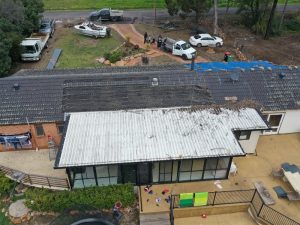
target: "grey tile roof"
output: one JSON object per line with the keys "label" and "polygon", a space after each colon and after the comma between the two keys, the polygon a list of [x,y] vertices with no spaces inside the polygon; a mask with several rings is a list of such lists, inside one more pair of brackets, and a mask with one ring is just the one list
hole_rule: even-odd
{"label": "grey tile roof", "polygon": [[[246,100],[254,100],[263,106],[264,110],[276,111],[279,110],[296,109],[300,109],[300,69],[296,68],[291,69],[274,69],[271,71],[266,70],[264,71],[260,70],[250,71],[233,71],[227,72],[223,71],[217,72],[211,72],[199,73],[200,84],[206,86],[211,94],[214,101],[218,104],[223,104],[226,102],[225,98],[235,98],[239,101]],[[280,78],[280,74],[285,77]]]}
{"label": "grey tile roof", "polygon": [[[98,69],[49,70],[28,70],[22,71],[10,77],[0,79],[0,124],[21,124],[30,123],[63,121],[65,112],[124,109],[175,106],[186,106],[199,103],[204,104],[212,102],[207,90],[196,85],[198,82],[196,73],[190,71],[182,66],[173,66],[152,67],[154,66],[142,67],[126,67]],[[158,78],[159,86],[152,86],[152,78]],[[18,90],[13,89],[14,83],[19,85]]]}

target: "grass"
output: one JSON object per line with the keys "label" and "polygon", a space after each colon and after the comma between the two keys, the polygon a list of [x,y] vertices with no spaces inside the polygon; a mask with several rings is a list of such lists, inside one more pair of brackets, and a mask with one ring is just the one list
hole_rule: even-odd
{"label": "grass", "polygon": [[[150,1],[142,0],[44,0],[45,10],[71,10],[94,9],[99,9],[104,7],[108,7],[118,9],[130,9],[153,8],[155,4],[157,8],[165,8],[165,0],[148,0]],[[226,7],[227,0],[219,0],[219,7]],[[300,0],[289,0],[289,4],[300,4]],[[278,4],[284,4],[285,0],[279,0]]]}
{"label": "grass", "polygon": [[8,218],[6,216],[5,218],[5,214],[3,212],[2,214],[2,210],[5,206],[4,203],[3,204],[2,199],[0,199],[1,203],[0,201],[0,224],[3,225],[12,225],[12,224]]}
{"label": "grass", "polygon": [[97,39],[90,37],[84,36],[77,33],[72,28],[62,35],[58,40],[56,44],[55,44],[57,48],[62,48],[62,54],[59,59],[56,68],[68,68],[91,67],[100,67],[103,66],[94,59],[101,57],[105,52],[114,50],[116,48],[125,41],[115,32],[112,32],[112,37],[108,38],[101,38]]}
{"label": "grass", "polygon": [[48,10],[69,10],[90,9],[98,9],[106,7],[109,7],[115,9],[134,9],[149,8],[153,8],[155,1],[157,9],[158,8],[164,8],[165,5],[164,0],[152,0],[148,1],[144,0],[44,0],[45,9]]}

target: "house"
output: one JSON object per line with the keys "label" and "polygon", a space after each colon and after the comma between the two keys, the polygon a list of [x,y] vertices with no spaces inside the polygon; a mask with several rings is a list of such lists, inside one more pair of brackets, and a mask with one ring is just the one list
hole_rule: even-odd
{"label": "house", "polygon": [[272,129],[268,131],[264,131],[264,134],[284,134],[300,132],[300,69],[296,67],[286,67],[284,68],[278,68],[268,69],[260,68],[245,70],[238,69],[238,70],[210,72],[208,71],[199,73],[199,78],[201,85],[207,87],[213,99],[216,104],[223,104],[227,102],[236,102],[248,100],[252,100],[259,104],[262,113],[269,123]]}
{"label": "house", "polygon": [[125,109],[179,106],[187,106],[197,104],[207,104],[211,103],[210,95],[205,88],[195,85],[197,77],[196,73],[180,66],[162,66],[158,67],[152,66],[150,67],[123,67],[95,69],[51,70],[28,70],[22,71],[10,77],[0,79],[0,151],[19,149],[42,149],[48,147],[48,136],[51,136],[58,146],[60,144],[65,118],[65,113],[72,112]]}
{"label": "house", "polygon": [[227,179],[233,157],[246,155],[237,139],[237,134],[241,136],[242,132],[262,131],[269,128],[255,109],[247,108],[236,109],[214,108],[205,108],[194,106],[192,107],[179,107],[102,111],[68,113],[65,130],[61,147],[55,162],[55,169],[66,169],[71,186],[75,188],[123,183],[131,183],[138,185],[160,183],[184,182],[204,180]]}

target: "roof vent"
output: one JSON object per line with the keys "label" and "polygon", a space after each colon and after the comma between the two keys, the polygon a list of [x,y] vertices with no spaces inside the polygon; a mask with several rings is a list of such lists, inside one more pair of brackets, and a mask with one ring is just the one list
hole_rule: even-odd
{"label": "roof vent", "polygon": [[18,83],[14,83],[13,86],[14,90],[19,90],[20,86]]}
{"label": "roof vent", "polygon": [[266,69],[262,66],[260,66],[259,69],[263,70]]}
{"label": "roof vent", "polygon": [[236,82],[239,81],[239,74],[230,74],[230,79],[232,82]]}
{"label": "roof vent", "polygon": [[255,71],[255,68],[250,68],[251,71]]}
{"label": "roof vent", "polygon": [[152,81],[152,86],[158,86],[158,78],[153,78]]}
{"label": "roof vent", "polygon": [[279,78],[282,79],[286,76],[286,74],[282,72],[280,73],[279,74]]}
{"label": "roof vent", "polygon": [[241,72],[245,72],[245,69],[243,68],[241,68]]}
{"label": "roof vent", "polygon": [[272,68],[271,67],[267,67],[268,72],[269,71],[272,71]]}
{"label": "roof vent", "polygon": [[300,101],[296,101],[296,104],[299,105],[300,105]]}
{"label": "roof vent", "polygon": [[293,70],[293,67],[292,66],[288,66],[289,71],[290,70]]}
{"label": "roof vent", "polygon": [[228,101],[235,102],[239,99],[238,98],[237,96],[228,96],[224,97],[225,101]]}

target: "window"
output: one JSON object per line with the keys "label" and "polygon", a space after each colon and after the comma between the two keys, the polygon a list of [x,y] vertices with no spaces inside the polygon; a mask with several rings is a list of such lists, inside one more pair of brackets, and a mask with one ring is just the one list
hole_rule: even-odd
{"label": "window", "polygon": [[167,182],[172,181],[172,161],[169,161],[165,162],[160,162],[159,165],[159,181],[162,182]]}
{"label": "window", "polygon": [[215,158],[207,159],[206,162],[204,175],[204,179],[219,179],[226,178],[228,168],[230,159],[229,157],[225,157],[223,158]]}
{"label": "window", "polygon": [[270,123],[272,131],[271,132],[277,133],[282,120],[283,114],[272,114],[274,115],[269,115],[268,118],[268,122]]}
{"label": "window", "polygon": [[204,162],[204,160],[200,159],[196,159],[192,160],[182,160],[180,164],[179,173],[179,181],[186,181],[197,180],[201,180],[202,178]]}
{"label": "window", "polygon": [[236,131],[235,134],[236,134],[236,138],[239,140],[249,140],[251,135],[251,131]]}
{"label": "window", "polygon": [[110,166],[104,165],[106,166],[96,166],[96,174],[98,185],[99,186],[113,184],[117,184],[118,182],[118,166],[116,165],[108,165]]}
{"label": "window", "polygon": [[44,136],[45,134],[42,124],[37,124],[39,125],[35,125],[36,132],[37,136]]}
{"label": "window", "polygon": [[56,125],[57,127],[58,132],[61,136],[63,133],[64,125],[65,124],[61,123]]}

